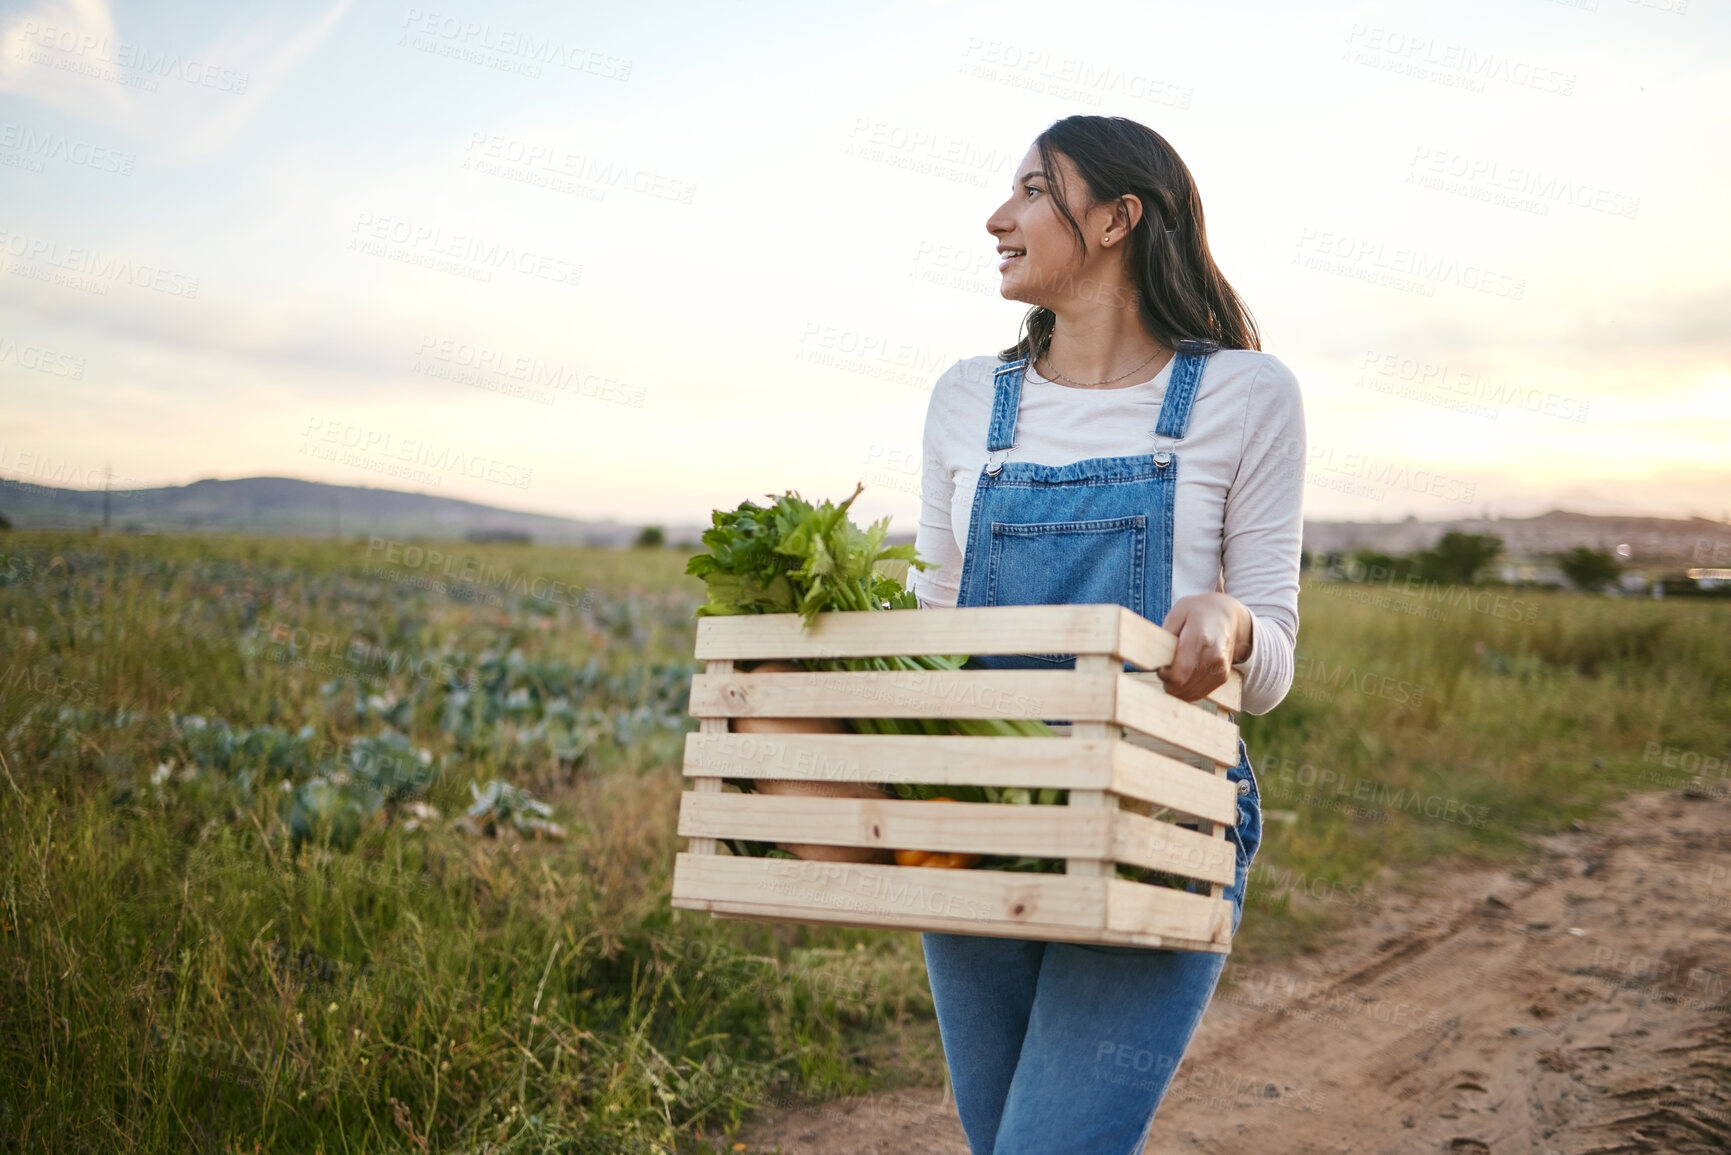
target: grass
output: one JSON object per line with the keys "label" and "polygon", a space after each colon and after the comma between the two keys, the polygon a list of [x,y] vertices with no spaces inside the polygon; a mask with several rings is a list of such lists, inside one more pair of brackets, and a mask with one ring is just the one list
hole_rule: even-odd
{"label": "grass", "polygon": [[1731,601],[1616,599],[1523,591],[1486,591],[1483,613],[1459,603],[1440,621],[1419,617],[1424,595],[1391,594],[1386,603],[1350,600],[1350,586],[1309,583],[1302,599],[1298,672],[1287,700],[1270,715],[1239,719],[1259,780],[1265,814],[1264,850],[1255,865],[1237,953],[1249,959],[1317,948],[1371,891],[1390,885],[1420,886],[1439,860],[1508,864],[1530,853],[1530,836],[1565,829],[1631,790],[1682,784],[1654,753],[1669,747],[1724,761],[1731,745]]}
{"label": "grass", "polygon": [[[0,1130],[25,1151],[706,1151],[756,1104],[822,1098],[941,1078],[918,940],[913,934],[711,920],[668,908],[696,583],[678,552],[452,546],[455,560],[352,544],[232,537],[108,538],[34,531],[0,537],[0,984]],[[1417,884],[1444,860],[1514,861],[1529,837],[1589,816],[1626,790],[1674,784],[1652,752],[1666,747],[1720,759],[1731,749],[1731,605],[1526,595],[1531,621],[1454,605],[1439,622],[1314,586],[1304,596],[1300,678],[1274,714],[1242,719],[1269,817],[1236,956],[1251,962],[1318,947],[1379,888]],[[511,785],[489,811],[470,787]],[[536,824],[530,798],[547,804],[558,829]]]}

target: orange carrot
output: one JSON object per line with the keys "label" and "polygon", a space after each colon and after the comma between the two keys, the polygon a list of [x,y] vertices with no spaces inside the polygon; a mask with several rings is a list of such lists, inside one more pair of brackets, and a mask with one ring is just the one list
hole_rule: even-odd
{"label": "orange carrot", "polygon": [[[921,866],[954,869],[972,868],[979,860],[980,855],[960,852],[945,852],[899,849],[894,852],[895,863],[904,866]],[[956,800],[946,796],[936,796],[928,801],[941,801],[952,802]]]}

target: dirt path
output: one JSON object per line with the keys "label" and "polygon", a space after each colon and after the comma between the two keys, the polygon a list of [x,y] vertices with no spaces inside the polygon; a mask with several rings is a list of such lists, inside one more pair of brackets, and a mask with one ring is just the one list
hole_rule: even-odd
{"label": "dirt path", "polygon": [[[1244,1153],[1545,1152],[1560,1155],[1676,1155],[1731,1150],[1731,799],[1673,792],[1630,796],[1616,811],[1577,833],[1545,840],[1542,861],[1522,873],[1439,870],[1434,886],[1388,900],[1326,953],[1277,969],[1238,968],[1236,986],[1216,998],[1157,1118],[1146,1152]],[[739,1137],[747,1151],[808,1155],[968,1155],[961,1128],[941,1088],[830,1103],[817,1110],[771,1112],[752,1119]]]}

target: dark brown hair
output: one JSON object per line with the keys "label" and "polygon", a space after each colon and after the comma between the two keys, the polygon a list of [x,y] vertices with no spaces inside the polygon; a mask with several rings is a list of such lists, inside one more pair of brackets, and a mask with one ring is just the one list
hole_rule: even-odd
{"label": "dark brown hair", "polygon": [[[1170,144],[1155,131],[1128,118],[1078,115],[1056,121],[1035,139],[1056,209],[1069,224],[1079,246],[1086,241],[1058,180],[1057,154],[1070,159],[1095,204],[1133,193],[1141,200],[1144,212],[1127,238],[1128,271],[1143,324],[1150,335],[1170,347],[1197,341],[1216,348],[1260,349],[1259,333],[1250,312],[1214,263],[1207,245],[1202,204],[1191,174]],[[1020,341],[1000,354],[1005,361],[1043,352],[1055,327],[1056,315],[1037,305],[1026,314]]]}

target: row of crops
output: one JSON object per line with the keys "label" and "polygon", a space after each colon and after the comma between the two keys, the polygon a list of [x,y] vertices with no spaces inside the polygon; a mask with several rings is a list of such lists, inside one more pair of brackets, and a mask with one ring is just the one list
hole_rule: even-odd
{"label": "row of crops", "polygon": [[[555,834],[547,807],[514,779],[549,789],[590,765],[688,729],[684,713],[694,664],[687,659],[638,660],[653,633],[689,637],[692,599],[616,596],[590,588],[575,607],[526,598],[480,623],[438,594],[342,572],[309,573],[303,568],[205,556],[178,558],[61,548],[51,556],[14,552],[0,565],[0,590],[9,594],[14,618],[25,601],[48,614],[8,624],[18,649],[4,676],[16,687],[36,687],[7,718],[9,743],[33,736],[36,755],[51,763],[75,762],[94,734],[128,753],[104,763],[120,799],[136,788],[227,790],[243,805],[261,788],[284,793],[284,818],[297,841],[317,836],[346,847],[364,822],[414,803],[441,777],[466,774],[477,825],[505,820],[530,833]],[[80,654],[101,653],[129,623],[144,598],[153,636],[222,651],[206,676],[225,673],[270,690],[261,703],[267,722],[230,718],[214,711],[148,710],[109,676],[68,677]],[[578,661],[552,652],[571,636],[601,642]],[[117,593],[135,604],[116,608]]]}
{"label": "row of crops", "polygon": [[820,1097],[863,1089],[870,1065],[858,1039],[910,1009],[929,1017],[914,957],[856,932],[759,927],[674,916],[667,897],[698,590],[670,552],[484,547],[492,584],[378,564],[365,544],[20,533],[0,538],[0,793],[0,1131],[32,1150],[696,1150],[779,1087]]}

